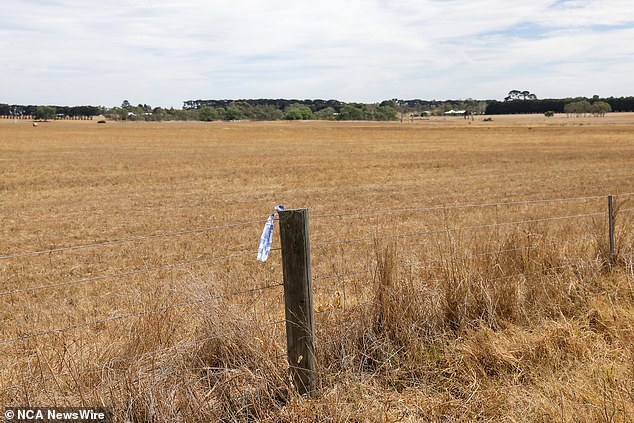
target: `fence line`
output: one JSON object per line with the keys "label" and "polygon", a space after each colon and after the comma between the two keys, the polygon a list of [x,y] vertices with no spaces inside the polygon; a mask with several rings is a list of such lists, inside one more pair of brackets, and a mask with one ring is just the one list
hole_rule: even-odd
{"label": "fence line", "polygon": [[[169,347],[161,348],[144,353],[120,357],[108,361],[98,368],[85,368],[75,372],[71,371],[56,374],[38,379],[38,380],[33,379],[26,382],[4,387],[0,393],[6,392],[10,390],[26,386],[26,384],[33,384],[56,379],[67,376],[72,376],[73,374],[92,373],[102,372],[114,363],[139,359],[159,353],[194,345],[216,339],[228,338],[236,333],[223,333],[223,334],[206,337],[178,343]],[[330,314],[344,311],[348,311],[377,303],[374,301],[366,301],[368,302],[321,311],[316,311],[315,314]],[[253,326],[249,324],[249,328],[255,330],[286,323],[286,320],[277,320]],[[286,358],[285,353],[274,357],[275,359]],[[278,284],[277,287],[283,284]]]}
{"label": "fence line", "polygon": [[344,244],[385,239],[393,239],[411,237],[432,235],[436,234],[466,230],[483,229],[504,226],[518,226],[522,224],[571,219],[586,217],[601,216],[605,215],[605,212],[597,212],[595,213],[583,214],[545,218],[517,221],[504,222],[480,225],[467,226],[448,228],[436,230],[411,232],[407,233],[399,233],[392,235],[377,237],[370,237],[351,239],[333,241],[329,241],[314,243],[313,246],[318,246]]}
{"label": "fence line", "polygon": [[[187,229],[187,230],[156,234],[142,235],[123,239],[55,248],[44,250],[26,252],[9,255],[4,255],[0,256],[0,260],[10,259],[48,254],[73,250],[99,247],[140,241],[145,240],[158,238],[180,236],[193,233],[197,233],[229,228],[244,226],[259,223],[264,223],[266,218],[242,222],[199,228]],[[312,215],[311,218],[334,217],[357,216],[380,214],[403,213],[417,211],[433,211],[474,208],[480,208],[511,205],[533,204],[537,204],[557,202],[568,202],[586,200],[602,199],[605,196],[587,196],[585,197],[567,197],[548,199],[524,200],[502,202],[469,204],[457,205],[444,205],[431,207],[417,208],[389,209],[355,212],[328,213]],[[632,196],[634,193],[615,194],[614,197]],[[633,209],[626,209],[625,211],[629,211]]]}
{"label": "fence line", "polygon": [[332,275],[317,276],[313,277],[313,280],[321,280],[338,278],[343,277],[354,276],[371,273],[375,271],[370,269],[366,269],[364,270],[357,271],[345,273],[332,274]]}
{"label": "fence line", "polygon": [[[431,264],[440,264],[458,260],[466,260],[479,257],[492,256],[502,253],[522,251],[535,251],[540,245],[527,246],[509,249],[497,250],[489,252],[458,256],[450,255],[445,259],[429,260],[412,264],[419,269],[438,269],[442,267],[432,267]],[[363,268],[361,269],[348,272],[314,276],[313,281],[323,280],[336,279],[367,274],[376,272],[374,269]],[[592,237],[582,237],[570,240],[562,241],[557,241],[557,245],[567,245],[590,241],[596,241],[596,238]],[[555,269],[567,266],[559,266],[548,269]],[[519,276],[520,274],[515,275]]]}
{"label": "fence line", "polygon": [[[102,367],[90,369],[85,368],[77,372],[76,374],[102,372],[107,365],[111,365],[118,362],[133,360],[163,352],[188,346],[216,339],[227,338],[235,333],[227,334],[225,334],[202,338],[198,338],[190,341],[183,342],[167,347],[139,354],[121,357],[106,362]],[[325,310],[315,311],[315,315],[330,315],[348,311],[352,311],[359,308],[380,304],[373,300],[369,300],[360,303],[333,308]],[[281,286],[284,284],[276,284],[259,288],[231,293],[223,296],[219,296],[204,300],[205,302],[242,294],[248,292],[252,292]],[[543,274],[543,270],[525,273],[517,273],[489,279],[492,282],[499,281],[516,277]],[[32,380],[26,383],[31,384],[66,376],[71,376],[73,372],[65,372],[46,377],[38,380]],[[254,326],[250,326],[251,329],[261,329],[265,327],[286,323],[286,320],[278,320]],[[197,304],[204,301],[200,300],[193,302],[180,304],[152,310],[148,312],[157,312],[180,306]],[[25,383],[12,385],[3,389],[2,393],[12,389],[25,386]],[[569,265],[561,265],[546,270],[560,270],[572,267]],[[17,342],[25,338],[15,338],[8,340],[0,340],[0,343],[12,342]],[[137,313],[124,316],[120,318],[138,316],[143,314]],[[80,325],[76,325],[64,329],[70,330]],[[440,282],[443,280],[435,279],[429,282]],[[99,321],[92,324],[100,324],[105,321]],[[279,355],[273,358],[281,358],[285,355]],[[50,331],[45,334],[62,331]],[[37,336],[43,335],[43,333],[38,333]],[[347,276],[345,274],[336,276]]]}
{"label": "fence line", "polygon": [[93,248],[135,242],[144,240],[161,238],[181,236],[194,233],[199,233],[222,229],[244,226],[259,223],[263,223],[267,219],[261,219],[252,221],[242,222],[218,226],[205,227],[173,232],[148,235],[144,235],[117,240],[113,240],[96,243],[84,244],[72,246],[55,248],[51,249],[20,253],[9,255],[0,256],[0,260],[4,260],[25,257],[56,253],[74,250]]}
{"label": "fence line", "polygon": [[[371,237],[321,242],[313,243],[312,246],[322,246],[353,243],[386,239],[394,239],[421,236],[426,236],[463,230],[473,230],[512,225],[517,226],[522,224],[587,217],[603,215],[603,212],[584,214],[535,219],[520,221],[502,222],[483,225],[477,225],[449,228],[437,230],[406,233],[399,233],[392,235],[377,237]],[[240,253],[206,259],[159,266],[127,272],[118,273],[93,277],[36,287],[32,287],[10,291],[0,292],[0,297],[10,295],[26,293],[78,284],[89,283],[107,279],[125,277],[157,271],[189,266],[198,264],[202,264],[220,260],[244,256],[252,254],[251,250]],[[272,251],[280,250],[279,246],[270,250]],[[251,224],[255,222],[245,222],[245,224]]]}
{"label": "fence line", "polygon": [[150,309],[141,310],[136,312],[126,314],[111,316],[107,318],[60,328],[49,329],[13,338],[8,338],[0,340],[0,344],[13,343],[55,333],[62,333],[78,329],[130,318],[151,314],[163,312],[173,309],[196,305],[253,292],[258,292],[284,285],[281,283],[269,285],[261,287],[240,291],[230,293],[192,301],[174,304],[167,306]]}
{"label": "fence line", "polygon": [[[408,211],[430,211],[446,209],[480,207],[485,207],[499,205],[513,205],[573,201],[604,198],[601,196],[587,196],[583,197],[564,197],[548,199],[521,200],[505,201],[495,202],[493,199],[484,203],[464,204],[452,204],[430,207],[415,207],[399,209],[368,210],[355,212],[351,211],[345,211],[334,213],[324,213],[312,215],[312,218],[327,217],[338,217],[359,215],[389,213],[396,213]],[[109,211],[102,209],[95,209],[93,210],[80,210],[76,211],[71,214],[65,212],[64,217],[70,217],[80,215],[84,215],[87,213],[104,213]],[[20,219],[31,222],[47,221],[53,219],[44,217],[36,218],[25,216],[16,216]],[[140,208],[126,209],[127,211],[142,212],[151,209],[157,208],[159,206],[145,206]],[[179,205],[166,208],[169,210],[178,210],[191,208],[188,206]],[[634,195],[634,193],[614,194],[615,197]]]}
{"label": "fence line", "polygon": [[[164,265],[151,268],[99,276],[71,281],[35,287],[24,288],[11,291],[0,292],[0,297],[4,296],[21,294],[72,285],[95,282],[101,280],[126,277],[163,270],[167,270],[199,264],[203,264],[220,260],[251,255],[252,251],[247,251],[240,253],[201,260]],[[532,250],[538,247],[533,247],[520,247],[512,249],[496,250],[491,252],[474,254],[463,256],[449,256],[448,259],[457,260],[464,260],[472,258],[490,255],[491,256],[502,253],[508,252]],[[326,279],[331,279],[336,277],[370,273],[369,269],[349,274],[341,274],[313,277],[313,280]],[[584,241],[594,241],[594,238],[585,237],[569,241],[558,242],[561,244],[569,244],[573,242]],[[447,260],[432,260],[430,261],[425,261],[423,265],[443,263]],[[279,247],[270,249],[272,251],[280,251]],[[439,232],[445,232],[444,230]]]}
{"label": "fence line", "polygon": [[[56,288],[66,286],[86,283],[90,283],[102,280],[132,276],[149,273],[162,270],[168,270],[202,264],[244,256],[253,255],[253,251],[249,250],[232,254],[204,259],[164,265],[143,269],[126,272],[104,275],[59,283],[21,289],[10,291],[0,292],[0,297],[9,295],[18,294]],[[271,249],[272,252],[281,248],[277,247]]]}
{"label": "fence line", "polygon": [[[378,210],[355,212],[328,213],[313,215],[312,218],[331,217],[335,217],[358,216],[380,214],[387,214],[413,212],[426,212],[448,210],[474,208],[481,208],[512,205],[537,204],[559,202],[603,199],[605,196],[588,196],[584,197],[579,197],[559,198],[547,199],[525,200],[485,203],[481,203],[457,205],[444,205],[429,207],[413,208],[391,209]],[[634,193],[629,193],[625,194],[620,194],[620,196],[625,196],[634,195]]]}
{"label": "fence line", "polygon": [[[484,279],[490,282],[496,282],[501,281],[518,277],[524,277],[536,275],[542,275],[547,273],[546,271],[564,270],[573,267],[569,264],[565,265],[555,266],[542,270],[529,272],[515,273],[501,276],[497,276],[493,278],[486,278]],[[445,279],[440,279],[437,278],[433,279],[426,279],[425,282],[430,282],[437,283],[445,281]],[[482,278],[484,275],[477,275],[478,278]],[[476,279],[475,277],[471,279]]]}
{"label": "fence line", "polygon": [[[116,314],[101,319],[58,328],[50,328],[11,338],[0,339],[0,344],[13,344],[48,335],[62,333],[156,313],[164,313],[170,310],[198,305],[212,301],[273,289],[282,286],[287,287],[287,271],[284,267],[284,282],[168,305],[161,307],[143,309],[125,314]],[[434,230],[396,233],[388,235],[351,239],[341,239],[312,244],[317,247],[387,239],[407,238],[454,232],[465,230],[476,230],[506,226],[518,226],[526,224],[601,216],[605,217],[607,213],[601,212],[549,217],[542,218],[438,229]],[[104,275],[10,291],[0,292],[0,296],[14,295],[113,278],[126,277],[162,270],[167,270],[256,254],[251,250],[243,250],[233,254],[154,267]],[[186,234],[242,226],[265,222],[264,218],[254,221],[174,232],[133,237],[125,239],[106,241],[99,243],[87,244],[0,256],[0,260],[54,253],[71,250],[104,246],[164,237],[180,236]],[[515,201],[496,203],[444,206],[422,209],[406,209],[351,213],[338,213],[315,215],[319,218],[419,211],[461,209],[504,205],[527,204],[606,198],[597,196],[593,197],[562,198],[558,199]],[[530,239],[526,246],[496,250],[459,256],[450,254],[441,259],[421,262],[413,264],[424,269],[431,269],[430,264],[444,264],[486,256],[493,256],[518,251],[531,251],[537,249],[541,244],[532,244]],[[550,267],[545,265],[538,271],[517,273],[489,278],[485,271],[472,277],[494,282],[519,277],[527,277],[534,274],[545,274],[565,269],[576,270],[573,262],[562,265]],[[376,270],[366,268],[354,271],[311,277],[304,282],[310,288],[312,280],[324,280],[372,273]],[[375,304],[373,300],[348,306],[344,297],[344,306],[315,312],[315,314],[331,314]],[[186,346],[187,342],[130,357],[139,358],[145,354],[155,354],[162,351]],[[595,238],[588,237],[579,239],[556,242],[562,244],[583,241],[599,241]],[[289,324],[298,325],[289,321],[287,312],[287,319],[268,323],[258,326],[286,323],[288,332]],[[304,268],[310,276],[310,257]],[[441,282],[446,280],[435,277],[428,282]],[[285,260],[284,248],[278,247],[271,250],[281,250]],[[127,360],[125,356],[109,363]],[[620,210],[626,212],[633,211],[634,207]],[[310,312],[312,321],[312,287]],[[51,378],[61,377],[65,374],[51,375]],[[310,251],[310,243],[306,237],[306,244]],[[634,193],[620,194],[620,196],[634,195]],[[194,343],[202,340],[198,339],[188,343]],[[287,297],[286,305],[288,310],[289,301]],[[305,226],[307,236],[308,220]],[[297,366],[289,364],[292,370]],[[71,370],[65,375],[73,375]],[[290,244],[284,244],[288,250]]]}

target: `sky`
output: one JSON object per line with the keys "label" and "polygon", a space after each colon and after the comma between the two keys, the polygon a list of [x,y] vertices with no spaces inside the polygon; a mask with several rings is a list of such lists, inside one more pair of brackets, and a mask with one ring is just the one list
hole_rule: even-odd
{"label": "sky", "polygon": [[231,0],[110,0],[103,2],[80,0],[1,0],[0,5],[0,103],[116,106],[127,100],[133,104],[180,108],[186,99],[252,99],[259,98],[326,99],[370,103],[390,99],[503,99],[511,89],[532,91],[539,99],[598,95],[602,97],[634,95],[634,1],[630,0],[418,0]]}

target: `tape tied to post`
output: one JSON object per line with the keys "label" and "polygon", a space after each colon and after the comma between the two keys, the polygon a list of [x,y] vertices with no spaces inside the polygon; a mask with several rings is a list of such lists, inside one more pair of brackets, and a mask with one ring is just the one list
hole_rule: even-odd
{"label": "tape tied to post", "polygon": [[276,213],[284,210],[284,205],[279,205],[274,207],[275,213],[270,214],[264,226],[259,245],[257,259],[259,261],[266,262],[270,253],[271,248],[274,229],[274,220]]}

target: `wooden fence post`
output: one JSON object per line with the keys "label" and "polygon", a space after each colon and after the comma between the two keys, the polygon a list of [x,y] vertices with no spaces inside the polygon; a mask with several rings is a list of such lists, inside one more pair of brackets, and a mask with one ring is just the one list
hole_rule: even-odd
{"label": "wooden fence post", "polygon": [[609,255],[610,265],[615,264],[615,243],[614,218],[613,203],[613,199],[612,195],[608,195],[608,215],[609,237]]}
{"label": "wooden fence post", "polygon": [[279,211],[279,218],[283,272],[287,344],[287,354],[289,365],[289,370],[296,388],[301,395],[313,393],[316,389],[315,355],[314,344],[314,328],[311,267],[309,229],[308,209]]}

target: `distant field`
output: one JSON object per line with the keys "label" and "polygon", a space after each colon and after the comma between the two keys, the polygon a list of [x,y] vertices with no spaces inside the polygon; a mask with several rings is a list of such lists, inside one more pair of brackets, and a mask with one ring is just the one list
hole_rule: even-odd
{"label": "distant field", "polygon": [[[605,119],[532,116],[492,116],[493,122],[452,117],[406,122],[195,122],[131,123],[84,121],[47,122],[33,128],[29,121],[0,120],[0,405],[112,405],[119,419],[174,421],[256,418],[283,422],[330,417],[336,421],[415,421],[435,419],[533,421],[631,421],[634,417],[634,256],[634,114],[609,114]],[[275,204],[310,209],[321,393],[311,401],[296,398],[285,375],[283,312],[279,250],[264,265],[254,260],[263,223]],[[617,195],[617,265],[607,265],[606,195]]]}

